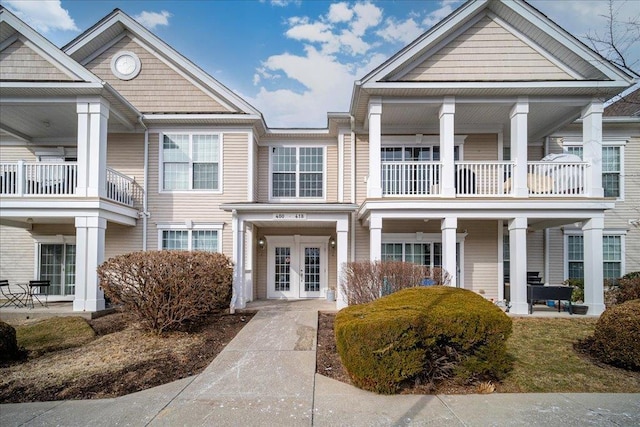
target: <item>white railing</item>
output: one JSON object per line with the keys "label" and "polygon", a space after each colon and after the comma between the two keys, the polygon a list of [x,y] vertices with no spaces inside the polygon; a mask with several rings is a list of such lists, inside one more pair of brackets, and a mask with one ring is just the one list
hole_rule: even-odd
{"label": "white railing", "polygon": [[107,190],[106,197],[111,200],[131,206],[133,206],[133,179],[110,168],[107,168]]}
{"label": "white railing", "polygon": [[[77,180],[77,163],[69,162],[61,163],[31,162],[19,161],[10,163],[4,162],[0,163],[0,195],[21,197],[42,196],[71,196],[76,194]],[[133,207],[133,194],[134,180],[110,168],[107,168],[107,179],[106,198]]]}
{"label": "white railing", "polygon": [[503,196],[510,191],[505,187],[508,183],[513,171],[513,162],[507,161],[455,161],[455,173],[454,177],[457,196],[479,196],[483,197],[492,196]]}
{"label": "white railing", "polygon": [[384,196],[423,196],[440,194],[440,170],[441,166],[439,162],[426,162],[410,161],[394,162],[389,161],[381,163],[381,177],[382,191]]}
{"label": "white railing", "polygon": [[545,197],[550,196],[583,196],[587,194],[587,169],[589,166],[589,162],[528,162],[527,173],[527,183],[530,196],[541,196]]}

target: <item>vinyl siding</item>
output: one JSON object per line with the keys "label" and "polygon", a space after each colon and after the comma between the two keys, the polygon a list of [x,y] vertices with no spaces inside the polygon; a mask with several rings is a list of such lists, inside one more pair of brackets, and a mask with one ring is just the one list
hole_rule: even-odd
{"label": "vinyl siding", "polygon": [[0,80],[7,81],[73,81],[71,77],[63,72],[46,59],[19,40],[17,40],[0,52]]}
{"label": "vinyl siding", "polygon": [[368,158],[369,154],[369,149],[368,136],[358,135],[356,137],[356,202],[360,204],[366,199],[367,193],[367,185],[366,180],[368,176],[369,172]]}
{"label": "vinyl siding", "polygon": [[[87,69],[103,79],[113,87],[139,110],[146,113],[161,112],[181,113],[214,112],[231,112],[217,101],[144,48],[128,37],[125,37],[85,65]],[[141,70],[138,76],[132,80],[124,81],[119,79],[112,74],[110,63],[113,55],[122,50],[132,51],[138,56],[141,62]]]}
{"label": "vinyl siding", "polygon": [[343,166],[343,194],[344,202],[348,203],[352,201],[352,168],[351,157],[352,149],[351,138],[351,134],[345,134],[343,139],[344,143]]}
{"label": "vinyl siding", "polygon": [[530,80],[575,80],[573,78],[527,44],[489,17],[485,17],[472,26],[442,49],[431,56],[404,76],[401,80],[418,81],[507,81]]}
{"label": "vinyl siding", "polygon": [[107,166],[135,180],[134,187],[134,207],[138,209],[142,209],[143,201],[144,177],[144,134],[132,134],[109,134],[107,145]]}
{"label": "vinyl siding", "polygon": [[[142,250],[142,223],[140,220],[137,226],[134,227],[126,226],[110,222],[107,224],[107,228],[105,232],[105,260],[106,260],[115,256]],[[148,249],[153,250],[158,249],[155,247],[149,247]]]}
{"label": "vinyl siding", "polygon": [[528,161],[537,161],[541,160],[544,156],[544,146],[540,145],[528,145],[527,152]]}
{"label": "vinyl siding", "polygon": [[28,230],[0,225],[0,253],[2,253],[0,260],[0,278],[9,280],[9,284],[24,283],[34,278],[35,248],[34,240]]}
{"label": "vinyl siding", "polygon": [[527,233],[527,271],[534,272],[539,272],[540,277],[545,278],[544,265],[544,231],[539,230],[537,231]]}
{"label": "vinyl siding", "polygon": [[329,203],[336,203],[338,200],[338,149],[337,145],[330,145],[326,147],[326,175],[325,179],[326,183],[326,201]]}
{"label": "vinyl siding", "polygon": [[157,224],[162,223],[183,223],[188,220],[198,223],[224,223],[222,234],[223,252],[230,256],[232,251],[232,244],[231,213],[219,209],[220,204],[246,201],[247,191],[248,161],[247,163],[249,133],[224,133],[222,138],[223,144],[223,190],[222,194],[193,192],[160,192],[161,177],[159,175],[159,133],[150,133],[149,138],[149,207],[151,214],[148,232],[148,249],[158,249],[158,231]]}
{"label": "vinyl siding", "polygon": [[10,146],[2,145],[0,148],[0,161],[5,162],[16,162],[20,160],[31,161],[36,161],[37,159],[34,153],[30,151],[27,147],[19,146]]}
{"label": "vinyl siding", "polygon": [[498,158],[498,151],[497,134],[470,134],[465,140],[463,151],[464,151],[463,159],[468,161],[497,160]]}
{"label": "vinyl siding", "polygon": [[258,174],[258,197],[257,201],[263,203],[268,202],[269,198],[269,159],[270,147],[266,146],[259,146],[258,149]]}
{"label": "vinyl siding", "polygon": [[503,268],[498,263],[497,221],[459,221],[458,226],[458,230],[467,230],[468,234],[464,242],[464,281],[462,287],[481,294],[484,298],[497,300],[498,296],[498,268]]}
{"label": "vinyl siding", "polygon": [[564,273],[564,264],[565,260],[564,251],[564,236],[561,228],[554,228],[549,230],[549,249],[550,247],[549,260],[550,267],[548,282],[553,285],[561,284],[565,280]]}

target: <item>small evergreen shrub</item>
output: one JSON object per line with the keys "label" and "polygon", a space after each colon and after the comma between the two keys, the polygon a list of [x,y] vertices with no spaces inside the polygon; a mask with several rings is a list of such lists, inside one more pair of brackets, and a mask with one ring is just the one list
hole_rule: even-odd
{"label": "small evergreen shrub", "polygon": [[506,341],[512,330],[512,320],[499,308],[479,295],[467,290],[443,286],[407,288],[369,303],[346,307],[337,314],[334,327],[338,352],[346,369],[355,385],[366,390],[387,394],[396,393],[401,387],[403,382],[415,380],[433,382],[454,376],[463,381],[484,380],[500,380],[510,371],[512,361],[506,350]]}
{"label": "small evergreen shrub", "polygon": [[368,303],[383,296],[388,295],[402,289],[424,285],[426,281],[430,285],[447,285],[450,281],[450,277],[446,271],[438,267],[432,269],[428,267],[411,263],[398,261],[381,261],[360,261],[347,263],[343,272],[347,285],[345,289],[346,299],[349,305]]}
{"label": "small evergreen shrub", "polygon": [[597,322],[594,332],[592,350],[595,356],[606,363],[633,370],[640,370],[640,299],[635,299],[606,309]]}
{"label": "small evergreen shrub", "polygon": [[109,259],[98,268],[100,283],[107,297],[115,304],[120,304],[138,320],[145,329],[160,334],[167,331],[183,329],[207,316],[212,312],[228,308],[232,294],[233,266],[229,258],[220,253],[176,251],[149,251],[129,253]]}
{"label": "small evergreen shrub", "polygon": [[573,302],[584,301],[584,279],[568,279],[563,282],[564,286],[565,285],[574,287],[573,288],[571,300]]}
{"label": "small evergreen shrub", "polygon": [[19,349],[17,342],[16,331],[12,326],[7,323],[0,321],[0,362],[2,362],[20,359],[22,357],[22,353]]}

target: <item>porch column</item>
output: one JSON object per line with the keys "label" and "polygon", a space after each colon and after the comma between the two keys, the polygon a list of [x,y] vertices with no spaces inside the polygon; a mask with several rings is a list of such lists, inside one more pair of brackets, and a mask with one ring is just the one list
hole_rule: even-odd
{"label": "porch column", "polygon": [[244,247],[245,225],[244,221],[234,210],[232,220],[232,232],[233,236],[232,249],[232,261],[234,264],[233,289],[233,293],[230,310],[233,314],[235,308],[245,308],[246,304],[244,289]]}
{"label": "porch column", "polygon": [[440,183],[442,197],[455,197],[456,193],[455,182],[454,148],[455,134],[454,125],[455,101],[455,97],[445,97],[439,112],[440,126],[440,150],[441,174]]}
{"label": "porch column", "polygon": [[254,225],[250,223],[246,225],[246,229],[244,242],[245,252],[244,284],[245,294],[245,301],[254,301],[253,288],[254,260],[254,253],[255,249],[254,240]]}
{"label": "porch column", "polygon": [[104,295],[99,285],[97,270],[98,267],[104,260],[106,219],[99,217],[76,217],[75,221],[76,233],[76,274],[75,295],[73,305],[73,311],[88,311],[93,312],[105,309]]}
{"label": "porch column", "polygon": [[528,314],[527,293],[527,228],[528,222],[526,217],[517,217],[510,220],[508,224],[509,232],[510,258],[510,287],[511,307],[510,312],[517,314]]}
{"label": "porch column", "polygon": [[380,97],[372,97],[369,102],[369,111],[368,115],[369,131],[369,174],[367,182],[367,198],[378,198],[382,197],[381,176],[381,125],[382,101]]}
{"label": "porch column", "polygon": [[528,197],[527,172],[528,174],[528,157],[527,153],[528,137],[527,123],[529,106],[527,97],[519,97],[516,103],[512,108],[510,114],[511,124],[510,122],[511,140],[511,158],[514,163],[514,170],[511,179],[511,187],[512,195],[516,197]]}
{"label": "porch column", "polygon": [[442,267],[449,276],[450,280],[449,286],[458,287],[457,280],[456,244],[457,218],[453,217],[443,218],[441,222],[442,240]]}
{"label": "porch column", "polygon": [[372,216],[370,219],[370,261],[374,261],[381,260],[381,245],[382,217]]}
{"label": "porch column", "polygon": [[76,194],[85,197],[106,197],[106,190],[107,125],[109,116],[109,103],[101,98],[93,98],[87,99],[79,98],[77,102],[78,123],[77,152],[78,161],[77,172]]}
{"label": "porch column", "polygon": [[348,241],[349,223],[348,219],[337,220],[336,227],[336,235],[337,233],[336,241],[337,251],[336,255],[337,267],[337,293],[336,297],[337,301],[336,305],[337,309],[342,309],[348,305],[346,297],[346,286],[343,269],[348,260]]}
{"label": "porch column", "polygon": [[602,102],[594,101],[582,111],[583,127],[583,160],[591,163],[587,171],[587,196],[592,197],[603,197],[604,193],[602,183],[602,124],[603,106]]}
{"label": "porch column", "polygon": [[583,223],[584,255],[584,292],[585,304],[589,307],[588,314],[593,315],[600,315],[605,309],[604,301],[603,278],[603,235],[604,221],[603,217],[595,217]]}

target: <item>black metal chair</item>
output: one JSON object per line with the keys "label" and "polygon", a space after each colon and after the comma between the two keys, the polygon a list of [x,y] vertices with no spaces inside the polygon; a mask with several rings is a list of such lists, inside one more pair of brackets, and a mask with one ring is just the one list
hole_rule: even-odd
{"label": "black metal chair", "polygon": [[18,307],[22,307],[26,306],[26,302],[27,292],[21,285],[13,285],[17,287],[22,291],[17,293],[11,290],[8,280],[4,280],[0,280],[0,292],[5,300],[0,307],[11,306]]}
{"label": "black metal chair", "polygon": [[[41,306],[48,307],[48,296],[50,285],[50,280],[31,280],[28,285],[29,289],[29,297],[27,302],[31,302],[31,308],[34,308],[34,299],[38,301]],[[42,302],[41,297],[44,297],[44,303]]]}

